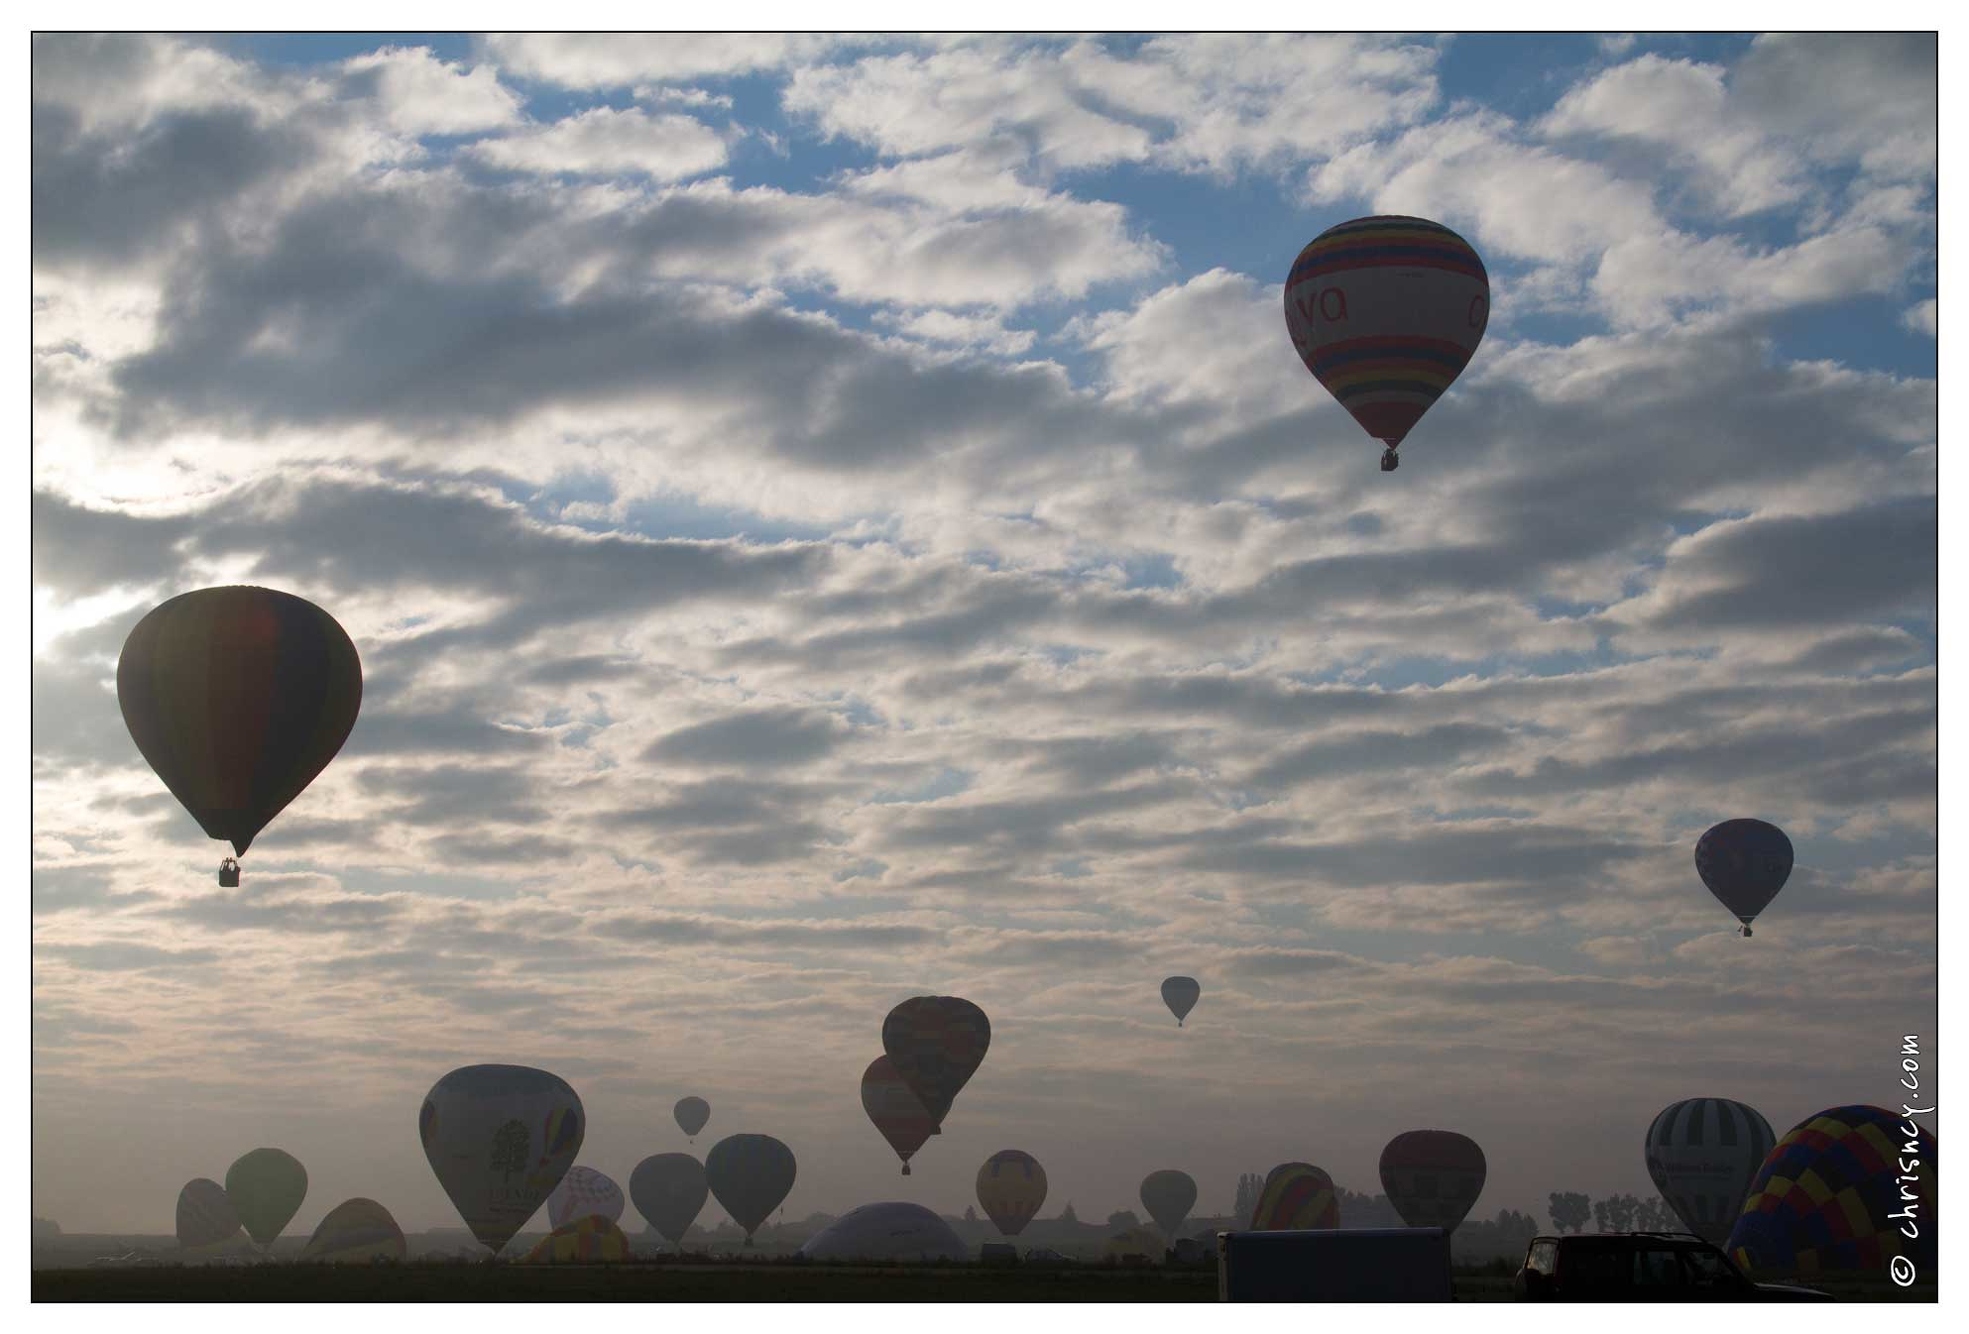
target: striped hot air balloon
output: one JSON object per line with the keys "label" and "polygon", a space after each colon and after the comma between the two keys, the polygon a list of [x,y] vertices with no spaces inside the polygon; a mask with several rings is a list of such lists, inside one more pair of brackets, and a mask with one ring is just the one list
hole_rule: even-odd
{"label": "striped hot air balloon", "polygon": [[1488,1167],[1481,1149],[1473,1140],[1459,1133],[1439,1130],[1415,1130],[1398,1135],[1385,1146],[1378,1166],[1385,1194],[1409,1227],[1440,1227],[1451,1233],[1470,1212],[1483,1188]]}
{"label": "striped hot air balloon", "polygon": [[125,641],[117,667],[117,696],[130,735],[152,769],[210,837],[228,841],[242,857],[257,834],[324,769],[346,740],[358,715],[362,690],[361,664],[353,642],[330,615],[305,599],[266,588],[233,586],[198,590],[170,599],[142,617]]}
{"label": "striped hot air balloon", "polygon": [[1046,1197],[1048,1185],[1045,1171],[1037,1160],[1023,1151],[1008,1149],[993,1154],[981,1167],[976,1179],[976,1193],[980,1204],[1003,1236],[1017,1236],[1038,1212]]}
{"label": "striped hot air balloon", "polygon": [[1401,215],[1377,215],[1343,222],[1323,232],[1298,254],[1284,287],[1285,317],[1294,346],[1308,369],[1370,435],[1386,444],[1382,469],[1393,470],[1396,450],[1416,423],[1458,377],[1476,351],[1488,323],[1489,287],[1484,263],[1467,241],[1440,223]]}
{"label": "striped hot air balloon", "polygon": [[1746,1104],[1722,1098],[1694,1098],[1674,1103],[1661,1111],[1649,1127],[1645,1142],[1646,1166],[1658,1190],[1690,1231],[1719,1246],[1726,1241],[1756,1174],[1774,1144],[1774,1132],[1763,1116]]}
{"label": "striped hot air balloon", "polygon": [[1299,1161],[1278,1165],[1267,1175],[1251,1223],[1251,1230],[1265,1231],[1339,1228],[1340,1223],[1337,1194],[1328,1173],[1317,1167]]}
{"label": "striped hot air balloon", "polygon": [[406,1257],[406,1242],[400,1227],[386,1208],[373,1200],[359,1197],[347,1200],[331,1209],[316,1228],[302,1253],[304,1260],[328,1263],[374,1263],[380,1261],[403,1261]]}
{"label": "striped hot air balloon", "polygon": [[1898,1256],[1905,1256],[1922,1275],[1935,1273],[1936,1203],[1935,1140],[1927,1131],[1877,1106],[1857,1105],[1827,1109],[1798,1124],[1777,1142],[1759,1169],[1724,1248],[1748,1271],[1805,1278],[1828,1271],[1882,1271]]}

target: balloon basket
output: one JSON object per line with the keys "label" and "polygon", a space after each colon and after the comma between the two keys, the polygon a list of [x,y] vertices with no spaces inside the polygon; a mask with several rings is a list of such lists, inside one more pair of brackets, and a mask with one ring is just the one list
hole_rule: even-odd
{"label": "balloon basket", "polygon": [[239,886],[240,880],[240,870],[237,862],[231,858],[225,858],[221,863],[218,872],[218,884],[222,887],[230,888]]}
{"label": "balloon basket", "polygon": [[904,1163],[901,1169],[901,1174],[906,1176],[911,1174],[911,1170],[908,1164]]}

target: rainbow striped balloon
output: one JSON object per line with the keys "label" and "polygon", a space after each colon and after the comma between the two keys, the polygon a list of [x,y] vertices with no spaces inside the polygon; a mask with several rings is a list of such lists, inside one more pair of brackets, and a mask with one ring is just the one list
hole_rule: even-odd
{"label": "rainbow striped balloon", "polygon": [[1029,1154],[1019,1150],[1006,1149],[995,1153],[981,1166],[976,1181],[976,1196],[992,1222],[1005,1237],[1016,1236],[1034,1217],[1046,1198],[1048,1186],[1046,1174],[1040,1163]]}
{"label": "rainbow striped balloon", "polygon": [[1482,258],[1460,235],[1436,222],[1409,216],[1379,215],[1346,221],[1326,230],[1300,251],[1284,287],[1285,317],[1295,347],[1307,368],[1370,435],[1394,449],[1461,373],[1482,340],[1489,316],[1489,284]]}
{"label": "rainbow striped balloon", "polygon": [[1339,1228],[1339,1213],[1337,1195],[1330,1177],[1321,1168],[1300,1162],[1278,1165],[1268,1174],[1251,1222],[1251,1229],[1259,1231]]}
{"label": "rainbow striped balloon", "polygon": [[370,1199],[357,1197],[338,1204],[321,1221],[303,1251],[303,1259],[328,1263],[372,1263],[382,1261],[402,1262],[406,1257],[406,1241],[399,1226],[385,1207]]}

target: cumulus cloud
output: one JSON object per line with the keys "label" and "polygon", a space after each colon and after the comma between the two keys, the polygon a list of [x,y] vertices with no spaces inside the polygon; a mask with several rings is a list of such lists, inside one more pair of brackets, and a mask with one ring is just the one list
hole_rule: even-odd
{"label": "cumulus cloud", "polygon": [[659,181],[679,180],[719,168],[726,159],[726,143],[718,133],[692,117],[676,114],[651,114],[634,107],[623,111],[601,106],[531,130],[480,141],[469,148],[472,156],[492,166],[524,172],[646,176]]}

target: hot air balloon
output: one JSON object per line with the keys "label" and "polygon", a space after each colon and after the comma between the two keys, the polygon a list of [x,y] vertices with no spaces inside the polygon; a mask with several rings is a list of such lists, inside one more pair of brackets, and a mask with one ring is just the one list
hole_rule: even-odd
{"label": "hot air balloon", "polygon": [[190,1181],[181,1189],[176,1208],[176,1234],[179,1245],[188,1250],[215,1246],[236,1238],[241,1229],[237,1212],[223,1187],[210,1179],[198,1178]]}
{"label": "hot air balloon", "polygon": [[666,1153],[650,1156],[639,1163],[631,1174],[629,1190],[632,1202],[647,1223],[678,1248],[707,1200],[709,1189],[703,1165],[689,1154]]}
{"label": "hot air balloon", "polygon": [[1690,1231],[1719,1246],[1727,1240],[1755,1176],[1775,1142],[1773,1130],[1762,1115],[1743,1103],[1717,1098],[1695,1098],[1677,1102],[1662,1110],[1650,1125],[1645,1140],[1645,1162],[1658,1191]]}
{"label": "hot air balloon", "polygon": [[556,1229],[530,1249],[522,1259],[524,1264],[582,1264],[620,1262],[631,1257],[626,1236],[614,1222],[598,1215],[587,1215]]}
{"label": "hot air balloon", "polygon": [[475,1065],[454,1070],[436,1082],[424,1101],[419,1118],[420,1137],[433,1171],[469,1229],[484,1244],[497,1253],[532,1216],[573,1164],[584,1137],[585,1117],[580,1099],[564,1081],[547,1071],[512,1065]]}
{"label": "hot air balloon", "polygon": [[377,1261],[403,1261],[406,1257],[406,1241],[400,1228],[387,1209],[373,1200],[357,1197],[335,1206],[318,1225],[303,1251],[302,1259],[330,1263],[373,1263]]}
{"label": "hot air balloon", "polygon": [[1197,1184],[1188,1174],[1177,1170],[1166,1169],[1153,1172],[1144,1178],[1138,1190],[1142,1204],[1164,1236],[1173,1244],[1178,1230],[1194,1205],[1197,1195]]}
{"label": "hot air balloon", "polygon": [[1696,843],[1695,861],[1699,875],[1715,897],[1742,923],[1741,935],[1751,937],[1751,923],[1783,887],[1793,867],[1794,853],[1788,837],[1777,827],[1761,820],[1743,818],[1724,821],[1707,830]]}
{"label": "hot air balloon", "polygon": [[1259,1231],[1339,1228],[1338,1198],[1330,1177],[1320,1168],[1300,1162],[1277,1165],[1266,1177],[1250,1228]]}
{"label": "hot air balloon", "polygon": [[[362,692],[361,664],[354,644],[330,615],[306,600],[271,589],[231,586],[189,592],[159,605],[139,621],[124,643],[117,669],[117,697],[127,727],[144,759],[210,837],[229,841],[242,857],[256,835],[320,773],[339,750],[357,718]],[[229,857],[221,867],[221,884],[237,884],[237,864]]]}
{"label": "hot air balloon", "polygon": [[307,1174],[300,1161],[279,1149],[258,1147],[235,1161],[226,1173],[225,1190],[247,1234],[262,1247],[271,1244],[299,1210],[307,1191]]}
{"label": "hot air balloon", "polygon": [[902,1161],[902,1175],[910,1174],[909,1159],[935,1131],[935,1124],[921,1100],[896,1071],[887,1055],[876,1058],[867,1068],[861,1080],[861,1100],[866,1114]]}
{"label": "hot air balloon", "polygon": [[826,1226],[801,1246],[799,1254],[814,1260],[908,1262],[969,1259],[969,1249],[944,1220],[922,1205],[904,1202],[885,1202],[858,1206]]}
{"label": "hot air balloon", "polygon": [[694,1135],[700,1132],[708,1121],[710,1114],[709,1104],[700,1097],[688,1096],[676,1102],[673,1114],[678,1125],[694,1143]]}
{"label": "hot air balloon", "polygon": [[1371,436],[1384,442],[1383,471],[1398,467],[1397,449],[1420,418],[1452,384],[1475,353],[1488,323],[1488,276],[1478,253],[1458,234],[1436,222],[1407,216],[1380,215],[1351,220],[1327,229],[1304,248],[1294,262],[1284,287],[1285,316],[1292,341],[1306,367]]}
{"label": "hot air balloon", "polygon": [[1800,1123],[1779,1140],[1760,1167],[1724,1248],[1745,1269],[1804,1278],[1828,1271],[1877,1271],[1889,1268],[1897,1254],[1920,1275],[1935,1274],[1936,1216],[1935,1138],[1924,1129],[1877,1106],[1857,1105],[1827,1109]]}
{"label": "hot air balloon", "polygon": [[1458,1133],[1440,1130],[1416,1130],[1399,1134],[1383,1148],[1378,1168],[1384,1192],[1409,1227],[1437,1227],[1452,1233],[1474,1205],[1483,1188],[1488,1168],[1482,1150],[1472,1139]]}
{"label": "hot air balloon", "polygon": [[626,1205],[622,1189],[606,1174],[578,1164],[570,1169],[547,1198],[550,1224],[556,1229],[590,1215],[602,1216],[611,1222],[618,1222]]}
{"label": "hot air balloon", "polygon": [[1047,1195],[1047,1179],[1044,1169],[1029,1153],[1009,1149],[996,1152],[981,1166],[976,1179],[977,1198],[992,1222],[1005,1237],[1017,1236],[1036,1214]]}
{"label": "hot air balloon", "polygon": [[1177,1019],[1180,1028],[1183,1024],[1183,1020],[1196,1004],[1200,996],[1200,987],[1195,979],[1185,976],[1171,976],[1161,983],[1161,995],[1164,1002]]}
{"label": "hot air balloon", "polygon": [[884,1020],[883,1047],[898,1074],[917,1095],[939,1128],[955,1097],[982,1063],[990,1042],[990,1022],[982,1010],[970,1001],[955,997],[918,996],[898,1004]]}
{"label": "hot air balloon", "polygon": [[786,1198],[797,1176],[793,1151],[774,1137],[757,1134],[736,1134],[717,1142],[706,1157],[705,1170],[710,1191],[746,1235],[745,1244],[749,1246],[754,1232]]}

